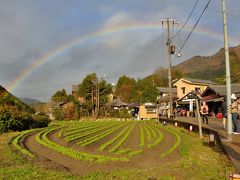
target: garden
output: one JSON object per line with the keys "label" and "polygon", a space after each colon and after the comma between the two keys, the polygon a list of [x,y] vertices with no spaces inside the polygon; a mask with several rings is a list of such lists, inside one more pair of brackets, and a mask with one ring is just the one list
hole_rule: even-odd
{"label": "garden", "polygon": [[1,140],[0,149],[2,156],[0,159],[0,178],[6,179],[21,178],[43,178],[47,176],[50,179],[62,178],[81,179],[112,179],[110,178],[124,179],[128,178],[135,179],[203,179],[223,179],[229,175],[234,169],[233,165],[218,145],[211,147],[208,144],[208,138],[200,139],[197,134],[176,126],[158,124],[154,121],[150,120],[139,121],[129,120],[105,120],[98,121],[87,121],[83,122],[75,121],[66,121],[51,123],[48,127],[29,130],[21,132],[7,133],[0,136]]}

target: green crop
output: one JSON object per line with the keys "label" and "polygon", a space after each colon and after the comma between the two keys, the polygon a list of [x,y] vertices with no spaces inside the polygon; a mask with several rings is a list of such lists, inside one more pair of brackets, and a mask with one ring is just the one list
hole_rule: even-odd
{"label": "green crop", "polygon": [[169,128],[163,128],[166,130],[171,133],[175,136],[176,140],[175,144],[169,149],[165,152],[160,155],[162,158],[172,153],[179,145],[181,141],[181,137],[175,132]]}
{"label": "green crop", "polygon": [[135,124],[133,124],[128,130],[124,136],[123,135],[122,139],[120,139],[118,143],[113,147],[108,151],[110,152],[116,152],[118,148],[122,146],[122,145],[128,138],[133,129]]}
{"label": "green crop", "polygon": [[28,156],[32,158],[36,157],[35,156],[34,154],[24,147],[19,144],[21,144],[20,142],[24,137],[26,135],[35,131],[36,131],[36,129],[32,129],[32,130],[25,131],[23,132],[19,135],[13,138],[12,142],[11,142],[14,147],[23,154]]}
{"label": "green crop", "polygon": [[122,130],[119,134],[109,141],[99,147],[99,151],[100,149],[101,151],[106,149],[106,148],[112,144],[118,139],[128,130],[129,126],[128,126]]}
{"label": "green crop", "polygon": [[69,148],[67,148],[51,141],[49,140],[47,136],[48,134],[57,129],[47,129],[37,134],[36,139],[37,142],[44,146],[67,156],[78,160],[95,162],[98,163],[103,163],[109,161],[129,161],[129,159],[124,157],[120,158],[105,156],[90,154],[82,152],[75,151]]}
{"label": "green crop", "polygon": [[82,147],[93,143],[102,139],[110,134],[111,134],[117,130],[118,129],[125,125],[124,123],[122,124],[121,124],[116,127],[111,128],[107,130],[106,130],[103,132],[99,134],[96,134],[95,136],[85,139],[84,140],[77,143],[79,145]]}

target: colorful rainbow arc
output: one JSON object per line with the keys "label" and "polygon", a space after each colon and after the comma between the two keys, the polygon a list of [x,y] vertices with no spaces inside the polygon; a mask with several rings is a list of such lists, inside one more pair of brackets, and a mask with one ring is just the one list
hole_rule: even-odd
{"label": "colorful rainbow arc", "polygon": [[[34,63],[30,65],[22,71],[20,73],[15,79],[8,84],[7,89],[7,90],[11,92],[12,91],[25,79],[29,76],[31,75],[31,73],[45,64],[52,59],[53,59],[67,52],[73,48],[88,42],[93,41],[99,38],[106,37],[117,33],[121,33],[135,31],[144,31],[161,30],[161,24],[159,23],[147,23],[143,24],[128,24],[106,28],[94,33],[88,34],[84,36],[81,36],[65,44],[50,51],[34,61]],[[210,37],[219,40],[223,41],[223,37],[221,33],[214,32],[209,30],[205,28],[197,28],[194,32],[198,34]],[[185,26],[184,31],[188,32],[191,30],[192,26]],[[229,38],[230,42],[234,43],[238,43],[235,38]]]}

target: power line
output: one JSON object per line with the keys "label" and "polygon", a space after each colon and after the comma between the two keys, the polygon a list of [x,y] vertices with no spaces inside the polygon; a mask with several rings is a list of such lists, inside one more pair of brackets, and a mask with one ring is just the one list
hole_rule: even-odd
{"label": "power line", "polygon": [[190,32],[182,45],[179,51],[177,52],[180,53],[184,47],[186,43],[190,37],[192,33],[198,24],[201,18],[209,5],[211,1],[212,0],[209,0],[202,12],[195,24]]}
{"label": "power line", "polygon": [[183,25],[178,32],[174,35],[173,35],[171,39],[174,39],[183,29],[192,15],[199,1],[200,0],[197,0],[195,3],[195,4],[190,13],[188,17]]}

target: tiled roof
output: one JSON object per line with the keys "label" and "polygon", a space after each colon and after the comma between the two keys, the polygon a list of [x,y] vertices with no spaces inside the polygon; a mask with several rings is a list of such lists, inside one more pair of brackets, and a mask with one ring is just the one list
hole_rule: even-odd
{"label": "tiled roof", "polygon": [[184,80],[190,81],[192,83],[208,84],[210,85],[213,84],[211,85],[216,85],[218,84],[210,80],[194,79],[190,78],[181,78]]}
{"label": "tiled roof", "polygon": [[[211,86],[208,86],[216,92],[220,94],[219,95],[223,96],[226,95],[227,95],[226,85],[209,85]],[[240,91],[240,84],[231,84],[231,92],[237,94],[235,93],[239,93]]]}

